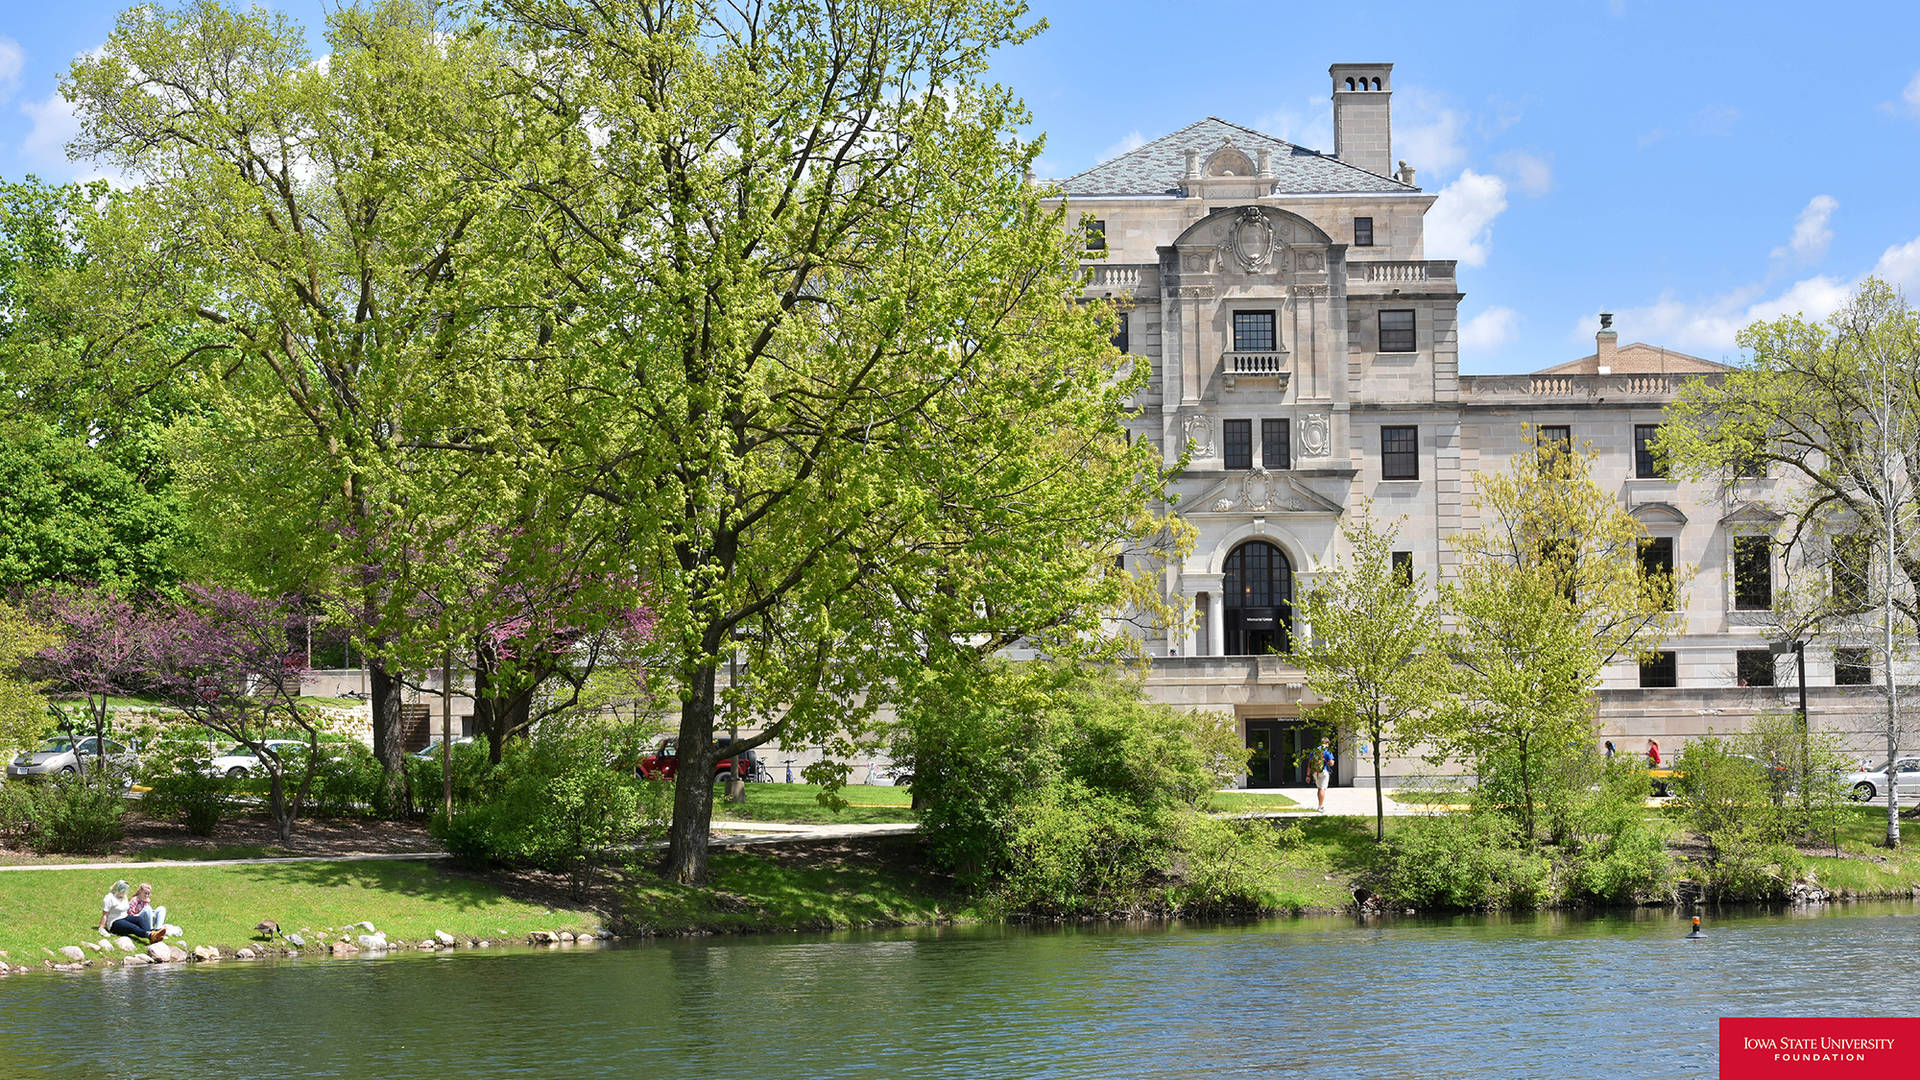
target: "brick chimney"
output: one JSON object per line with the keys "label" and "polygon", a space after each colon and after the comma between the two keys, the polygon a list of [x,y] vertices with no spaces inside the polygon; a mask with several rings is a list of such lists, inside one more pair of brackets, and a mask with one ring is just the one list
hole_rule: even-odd
{"label": "brick chimney", "polygon": [[1600,313],[1601,327],[1596,334],[1596,374],[1611,374],[1617,351],[1617,334],[1612,328],[1612,313]]}
{"label": "brick chimney", "polygon": [[1335,153],[1341,160],[1384,177],[1394,176],[1390,129],[1391,63],[1341,63],[1330,66],[1335,134]]}

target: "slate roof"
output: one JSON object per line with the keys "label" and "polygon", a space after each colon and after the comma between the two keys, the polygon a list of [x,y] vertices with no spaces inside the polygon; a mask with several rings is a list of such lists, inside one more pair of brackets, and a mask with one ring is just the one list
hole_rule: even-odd
{"label": "slate roof", "polygon": [[[1641,342],[1618,347],[1609,367],[1612,374],[1684,374],[1721,373],[1733,370],[1730,366]],[[1598,353],[1543,369],[1534,374],[1547,375],[1598,375]]]}
{"label": "slate roof", "polygon": [[1185,172],[1185,151],[1190,148],[1200,152],[1202,162],[1227,139],[1256,159],[1258,149],[1271,149],[1276,191],[1285,194],[1365,193],[1408,193],[1421,189],[1368,171],[1329,155],[1302,148],[1257,131],[1213,117],[1209,117],[1059,182],[1069,196],[1142,195],[1176,195]]}

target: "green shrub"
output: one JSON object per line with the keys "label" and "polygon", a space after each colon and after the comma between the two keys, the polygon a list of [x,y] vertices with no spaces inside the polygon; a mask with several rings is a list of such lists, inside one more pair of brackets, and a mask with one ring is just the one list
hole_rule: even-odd
{"label": "green shrub", "polygon": [[321,817],[361,816],[375,814],[384,789],[382,768],[369,749],[358,741],[321,744],[321,759],[316,763],[310,796],[313,815]]}
{"label": "green shrub", "polygon": [[1637,764],[1615,763],[1602,769],[1596,790],[1575,805],[1568,816],[1567,835],[1562,847],[1567,853],[1562,893],[1568,901],[1612,904],[1649,902],[1672,899],[1678,870],[1666,847],[1666,829],[1647,815],[1645,804],[1650,791],[1650,778]]}
{"label": "green shrub", "polygon": [[584,893],[592,859],[615,846],[646,842],[664,835],[670,808],[671,786],[648,783],[605,764],[605,737],[591,725],[548,722],[531,737],[510,742],[500,766],[478,786],[478,796],[448,819],[442,812],[434,816],[432,829],[456,856],[476,862],[528,865],[569,874],[576,894]]}
{"label": "green shrub", "polygon": [[33,824],[35,809],[34,785],[20,782],[0,784],[0,838],[12,845],[26,840]]}
{"label": "green shrub", "polygon": [[[1053,917],[1167,907],[1184,897],[1175,869],[1216,865],[1217,849],[1198,861],[1182,845],[1220,837],[1191,826],[1214,790],[1245,768],[1246,754],[1232,728],[1211,717],[1144,703],[1138,687],[1115,676],[1035,661],[972,669],[930,682],[902,708],[903,728],[893,753],[914,775],[914,795],[931,863],[954,874],[961,887],[988,894],[1012,912]],[[1216,880],[1195,894],[1204,896],[1221,883]]]}
{"label": "green shrub", "polygon": [[1377,881],[1378,893],[1397,904],[1431,910],[1529,909],[1540,906],[1550,895],[1551,862],[1529,847],[1516,847],[1519,838],[1514,824],[1503,815],[1475,811],[1408,820],[1386,839]]}
{"label": "green shrub", "polygon": [[[477,740],[471,743],[455,744],[451,749],[452,796],[455,807],[470,805],[482,798],[484,785],[492,770],[488,746],[484,741]],[[416,812],[432,812],[441,809],[443,789],[442,762],[437,752],[430,760],[409,755],[407,760]]]}
{"label": "green shrub", "polygon": [[56,778],[34,786],[33,829],[28,841],[40,853],[82,854],[105,853],[111,843],[124,835],[125,795],[116,782],[101,783],[75,778]]}
{"label": "green shrub", "polygon": [[210,836],[231,808],[234,791],[231,782],[207,774],[210,760],[207,743],[198,739],[165,739],[151,749],[142,765],[142,779],[148,790],[142,798],[142,809],[153,819],[180,821],[193,835]]}

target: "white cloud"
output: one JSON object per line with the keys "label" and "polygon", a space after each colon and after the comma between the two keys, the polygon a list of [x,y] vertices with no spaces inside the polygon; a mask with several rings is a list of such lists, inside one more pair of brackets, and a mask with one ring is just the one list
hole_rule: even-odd
{"label": "white cloud", "polygon": [[30,167],[50,172],[55,171],[64,173],[72,169],[66,154],[66,144],[79,133],[79,122],[69,101],[56,92],[40,102],[22,101],[20,111],[28,117],[31,127],[19,147],[20,156]]}
{"label": "white cloud", "polygon": [[[1749,323],[1797,314],[1810,320],[1824,319],[1849,301],[1853,283],[1823,275],[1800,280],[1775,296],[1764,296],[1759,286],[1746,286],[1700,301],[1687,301],[1668,294],[1649,305],[1621,309],[1616,316],[1616,324],[1629,339],[1711,356],[1732,351],[1738,331]],[[1592,334],[1588,316],[1582,316],[1571,338],[1585,341]]]}
{"label": "white cloud", "polygon": [[1532,197],[1542,197],[1551,190],[1553,183],[1552,165],[1545,159],[1527,151],[1510,151],[1501,155],[1497,160],[1501,168],[1510,175],[1521,192]]}
{"label": "white cloud", "polygon": [[1826,194],[1813,196],[1797,218],[1792,235],[1787,245],[1773,250],[1772,257],[1777,259],[1790,257],[1803,262],[1815,262],[1825,255],[1833,237],[1830,220],[1838,204],[1836,199]]}
{"label": "white cloud", "polygon": [[4,36],[0,36],[0,103],[5,103],[19,87],[25,59],[24,51],[18,43]]}
{"label": "white cloud", "polygon": [[1330,98],[1323,96],[1310,96],[1298,107],[1282,105],[1256,118],[1252,125],[1255,129],[1295,145],[1331,154],[1336,147],[1332,123]]}
{"label": "white cloud", "polygon": [[1907,292],[1920,291],[1920,237],[1903,244],[1889,247],[1876,263],[1871,274]]}
{"label": "white cloud", "polygon": [[1144,145],[1147,141],[1138,130],[1134,130],[1100,152],[1095,163],[1102,163],[1132,151]]}
{"label": "white cloud", "polygon": [[1459,333],[1459,345],[1462,350],[1481,351],[1492,351],[1514,340],[1518,335],[1520,316],[1514,309],[1496,306],[1478,313],[1461,325]]}
{"label": "white cloud", "polygon": [[1468,168],[1455,180],[1442,189],[1426,218],[1426,253],[1429,258],[1452,258],[1473,267],[1484,265],[1491,249],[1491,225],[1507,207],[1506,184],[1500,177],[1480,174]]}
{"label": "white cloud", "polygon": [[1916,73],[1903,90],[1902,98],[1909,112],[1916,117],[1920,117],[1920,71]]}
{"label": "white cloud", "polygon": [[1463,139],[1466,123],[1463,114],[1444,105],[1437,96],[1425,91],[1414,89],[1401,92],[1407,104],[1397,111],[1395,156],[1406,161],[1412,166],[1434,176],[1448,175],[1465,163],[1468,154]]}

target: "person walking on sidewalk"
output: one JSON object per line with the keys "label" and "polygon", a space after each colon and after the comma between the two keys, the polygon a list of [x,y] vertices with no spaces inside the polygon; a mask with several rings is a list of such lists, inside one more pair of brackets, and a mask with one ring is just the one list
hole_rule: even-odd
{"label": "person walking on sidewalk", "polygon": [[1333,753],[1324,739],[1312,753],[1312,762],[1318,802],[1317,811],[1324,813],[1326,796],[1334,761]]}

